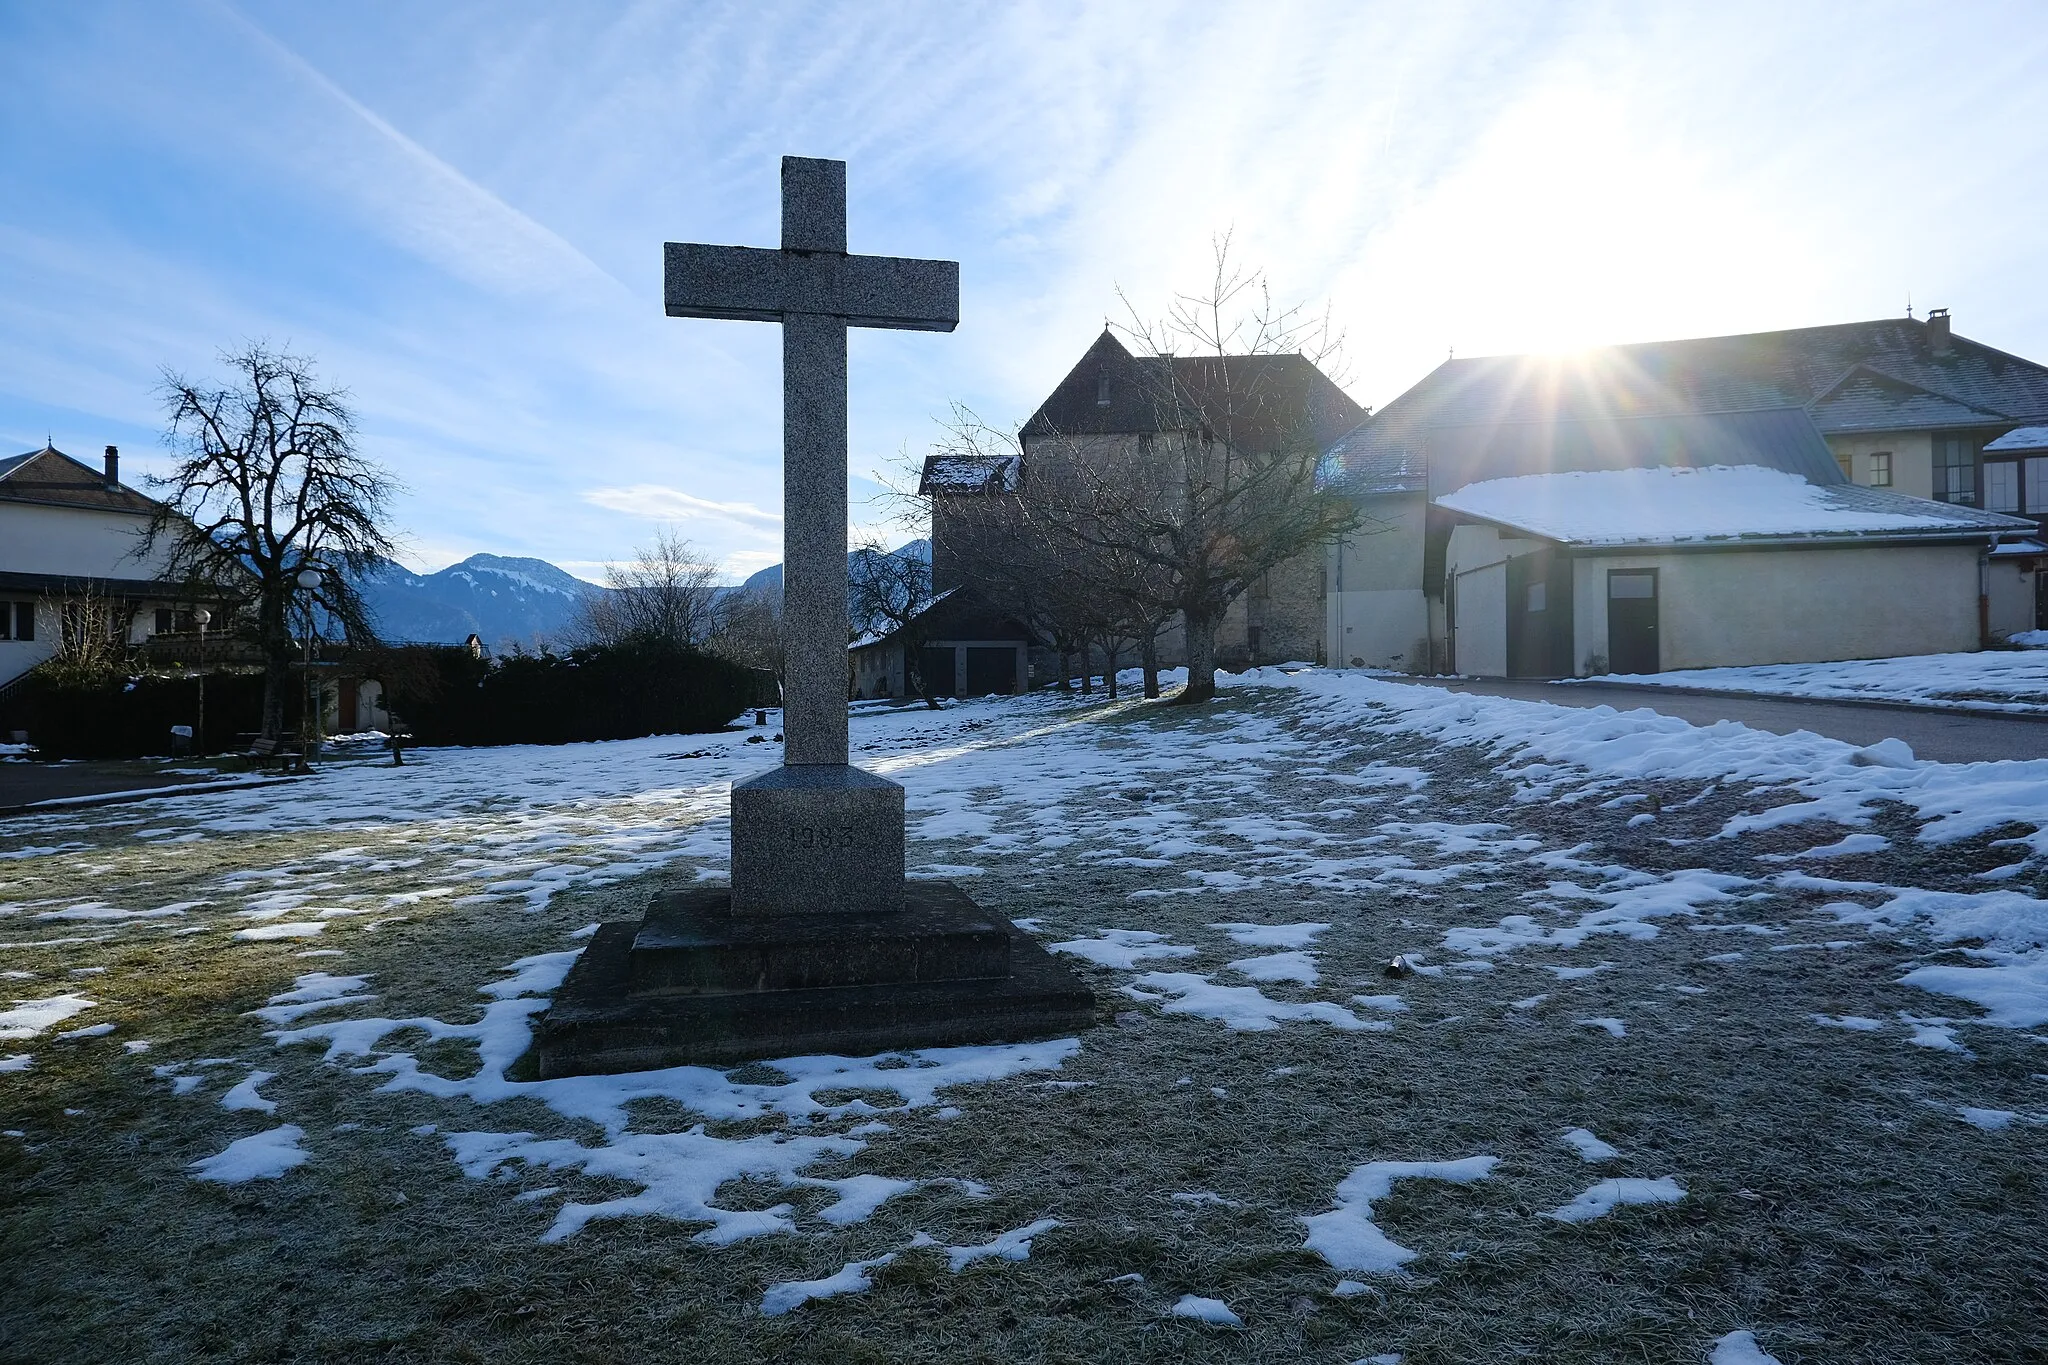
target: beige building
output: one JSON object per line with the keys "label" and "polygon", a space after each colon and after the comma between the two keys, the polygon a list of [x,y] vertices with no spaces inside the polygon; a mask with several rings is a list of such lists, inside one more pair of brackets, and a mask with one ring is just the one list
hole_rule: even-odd
{"label": "beige building", "polygon": [[[938,591],[964,584],[986,585],[982,562],[999,553],[1000,538],[986,532],[991,501],[1092,481],[1170,495],[1175,461],[1194,459],[1219,468],[1232,453],[1265,456],[1300,442],[1308,460],[1364,417],[1365,412],[1303,356],[1135,357],[1106,329],[1019,431],[1019,456],[996,458],[937,456],[927,460],[919,490],[932,502],[933,584]],[[1233,600],[1218,627],[1215,656],[1222,667],[1325,658],[1322,553],[1312,550],[1270,570]],[[1005,591],[984,591],[984,597],[1033,622],[1040,637],[1056,638],[1065,626],[1056,601],[1004,601]],[[1170,619],[1158,636],[1159,660],[1168,667],[1185,660],[1181,624]],[[1138,664],[1136,641],[1125,641],[1119,663],[1126,668]],[[1008,584],[1008,595],[1022,597],[1021,585]]]}
{"label": "beige building", "polygon": [[1445,565],[1450,671],[1481,676],[1640,674],[1686,668],[1821,661],[1949,652],[1976,648],[1984,548],[1997,536],[2027,536],[2032,526],[2016,518],[1854,485],[1813,485],[1794,473],[1753,464],[1546,473],[1477,482],[1442,497],[1437,505],[1452,518]]}
{"label": "beige building", "polygon": [[109,446],[99,470],[49,447],[0,461],[0,686],[54,655],[68,631],[111,629],[129,644],[143,644],[156,634],[193,630],[194,600],[176,583],[165,580],[168,545],[144,553],[144,532],[160,504],[120,483],[117,448]]}
{"label": "beige building", "polygon": [[[1941,310],[1924,320],[1902,318],[1781,332],[1614,347],[1569,357],[1513,356],[1450,360],[1330,447],[1325,478],[1357,500],[1364,524],[1328,553],[1324,627],[1333,661],[1355,666],[1559,676],[1612,660],[1605,624],[1618,599],[1601,596],[1607,571],[1656,571],[1619,581],[1621,592],[1653,591],[1666,634],[1650,669],[1849,658],[1970,648],[2048,623],[2037,605],[2036,566],[2048,557],[2037,531],[2048,514],[2048,428],[2031,445],[2025,431],[2048,422],[2048,369],[1959,336]],[[1527,477],[1628,470],[1705,470],[1718,466],[1773,471],[1809,489],[1778,508],[1831,506],[1833,517],[1801,514],[1776,542],[1738,527],[1708,534],[1681,521],[1634,526],[1627,547],[1532,534],[1523,515],[1490,502],[1491,519],[1449,505],[1469,485],[1517,482]],[[1570,633],[1538,631],[1543,648],[1470,634],[1529,585],[1534,574],[1547,601],[1573,604]],[[1945,523],[1915,535],[1842,529],[1853,510]]]}

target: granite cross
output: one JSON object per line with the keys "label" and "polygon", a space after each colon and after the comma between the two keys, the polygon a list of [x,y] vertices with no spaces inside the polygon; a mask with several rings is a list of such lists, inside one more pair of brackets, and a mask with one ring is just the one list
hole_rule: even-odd
{"label": "granite cross", "polygon": [[848,763],[847,328],[854,326],[951,332],[958,320],[958,263],[847,254],[844,162],[788,157],[782,160],[782,244],[780,250],[670,243],[665,246],[665,310],[671,316],[780,322],[784,346],[783,763],[733,787],[731,910],[743,916],[868,914],[898,911],[905,905],[903,788]]}
{"label": "granite cross", "polygon": [[785,765],[844,765],[848,763],[847,694],[847,330],[850,326],[950,332],[958,323],[957,262],[851,255],[847,251],[845,162],[785,156],[781,166],[781,248],[773,249],[670,243],[665,245],[665,310],[668,316],[780,322],[784,330],[784,549],[783,584]]}

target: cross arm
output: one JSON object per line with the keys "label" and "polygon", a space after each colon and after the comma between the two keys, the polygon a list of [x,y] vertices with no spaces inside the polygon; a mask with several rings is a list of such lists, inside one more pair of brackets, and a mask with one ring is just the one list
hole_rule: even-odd
{"label": "cross arm", "polygon": [[779,322],[792,314],[838,317],[854,327],[951,332],[958,324],[958,262],[677,243],[667,243],[664,261],[665,311],[669,316]]}

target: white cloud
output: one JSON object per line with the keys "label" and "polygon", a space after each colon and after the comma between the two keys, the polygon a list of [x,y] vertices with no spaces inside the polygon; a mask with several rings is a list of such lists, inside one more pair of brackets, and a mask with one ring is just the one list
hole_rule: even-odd
{"label": "white cloud", "polygon": [[585,490],[584,500],[605,509],[652,521],[705,520],[721,521],[759,530],[780,530],[782,517],[744,501],[720,502],[704,499],[677,489],[655,484],[639,484],[626,487],[603,487]]}

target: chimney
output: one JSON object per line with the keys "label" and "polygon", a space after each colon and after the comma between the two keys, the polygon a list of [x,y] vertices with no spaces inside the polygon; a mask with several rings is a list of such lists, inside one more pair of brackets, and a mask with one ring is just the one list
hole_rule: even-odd
{"label": "chimney", "polygon": [[110,444],[104,447],[104,480],[107,491],[114,492],[119,490],[119,456],[118,447]]}
{"label": "chimney", "polygon": [[1929,309],[1926,325],[1931,351],[1937,355],[1948,355],[1952,350],[1952,338],[1950,313],[1948,308]]}

